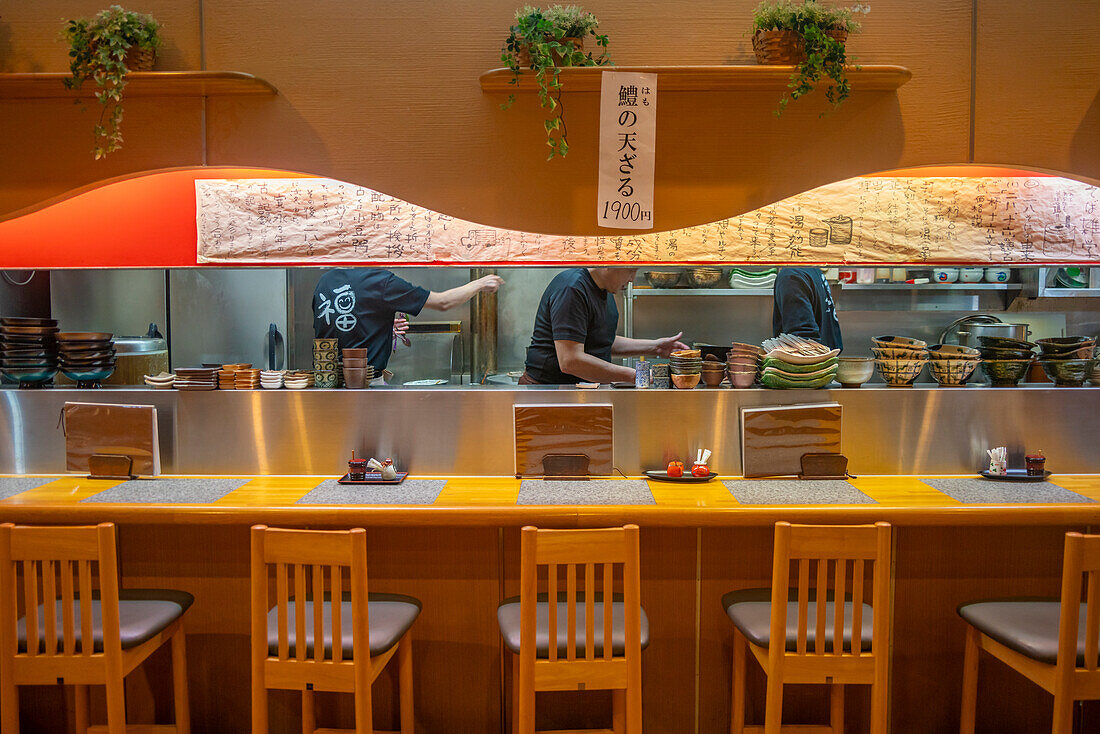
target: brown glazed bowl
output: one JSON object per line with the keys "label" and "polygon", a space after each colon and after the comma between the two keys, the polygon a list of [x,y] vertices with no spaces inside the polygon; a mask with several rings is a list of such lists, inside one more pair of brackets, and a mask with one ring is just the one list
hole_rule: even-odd
{"label": "brown glazed bowl", "polygon": [[714,388],[719,386],[725,377],[724,371],[707,370],[702,373],[702,382],[708,387]]}
{"label": "brown glazed bowl", "polygon": [[756,380],[756,371],[737,372],[731,371],[729,377],[731,387],[741,389],[751,388]]}
{"label": "brown glazed bowl", "polygon": [[342,354],[345,360],[349,358],[356,359],[366,359],[368,356],[368,348],[346,348],[342,350]]}
{"label": "brown glazed bowl", "polygon": [[345,356],[343,363],[343,368],[365,368],[369,366],[369,361],[365,358],[352,358]]}
{"label": "brown glazed bowl", "polygon": [[694,374],[672,374],[671,377],[673,384],[677,389],[694,389],[699,383],[702,376],[698,373]]}
{"label": "brown glazed bowl", "polygon": [[365,368],[351,368],[345,367],[343,371],[344,375],[345,387],[352,389],[361,389],[366,388],[373,377],[373,370]]}

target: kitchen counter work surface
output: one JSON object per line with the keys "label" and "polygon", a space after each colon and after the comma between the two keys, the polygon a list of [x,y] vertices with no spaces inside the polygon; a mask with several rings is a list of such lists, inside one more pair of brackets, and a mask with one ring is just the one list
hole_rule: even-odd
{"label": "kitchen counter work surface", "polygon": [[0,522],[117,522],[220,524],[263,522],[293,522],[328,525],[516,525],[544,523],[585,526],[629,522],[677,527],[768,524],[780,519],[805,522],[870,522],[882,519],[902,525],[962,525],[1100,523],[1100,475],[1065,474],[1037,483],[994,482],[971,476],[863,476],[846,480],[746,479],[730,478],[699,484],[678,484],[633,478],[596,478],[578,483],[491,477],[415,477],[400,485],[337,485],[331,476],[237,476],[165,477],[128,481],[92,480],[79,476],[0,476]]}

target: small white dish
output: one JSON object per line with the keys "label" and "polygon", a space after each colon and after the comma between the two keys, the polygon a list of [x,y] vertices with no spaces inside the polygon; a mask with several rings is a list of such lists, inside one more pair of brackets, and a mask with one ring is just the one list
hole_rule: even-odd
{"label": "small white dish", "polygon": [[1007,283],[1011,274],[1010,268],[987,267],[984,272],[984,278],[987,283]]}
{"label": "small white dish", "polygon": [[985,270],[981,267],[964,267],[959,270],[959,282],[964,283],[977,283],[982,281]]}
{"label": "small white dish", "polygon": [[938,268],[933,270],[933,280],[938,283],[956,283],[959,277],[959,268]]}

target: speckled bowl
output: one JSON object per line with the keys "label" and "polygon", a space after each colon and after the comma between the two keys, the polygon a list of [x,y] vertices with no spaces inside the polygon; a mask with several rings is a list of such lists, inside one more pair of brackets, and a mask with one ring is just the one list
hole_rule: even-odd
{"label": "speckled bowl", "polygon": [[983,359],[981,366],[982,370],[990,379],[993,387],[1015,387],[1026,374],[1033,360],[1029,359]]}
{"label": "speckled bowl", "polygon": [[1047,376],[1053,380],[1057,386],[1068,387],[1081,387],[1087,378],[1091,375],[1095,360],[1089,359],[1076,359],[1072,360],[1038,360]]}
{"label": "speckled bowl", "polygon": [[871,378],[874,373],[874,359],[870,357],[842,357],[838,358],[838,367],[835,378],[844,388],[857,388]]}

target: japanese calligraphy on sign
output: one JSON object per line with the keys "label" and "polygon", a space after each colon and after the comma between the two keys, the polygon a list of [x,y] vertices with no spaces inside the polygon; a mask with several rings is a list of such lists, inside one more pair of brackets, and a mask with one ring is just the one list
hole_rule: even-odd
{"label": "japanese calligraphy on sign", "polygon": [[653,229],[654,170],[657,87],[657,74],[602,72],[597,225],[620,229]]}
{"label": "japanese calligraphy on sign", "polygon": [[[388,263],[617,263],[676,262],[849,264],[854,263],[1082,263],[1100,261],[1100,189],[1076,180],[1039,177],[863,177],[832,183],[732,218],[677,230],[621,236],[560,236],[500,229],[454,218],[358,185],[326,179],[202,179],[195,181],[199,263],[263,264]],[[346,295],[333,293],[330,316],[336,324],[348,324]]]}

